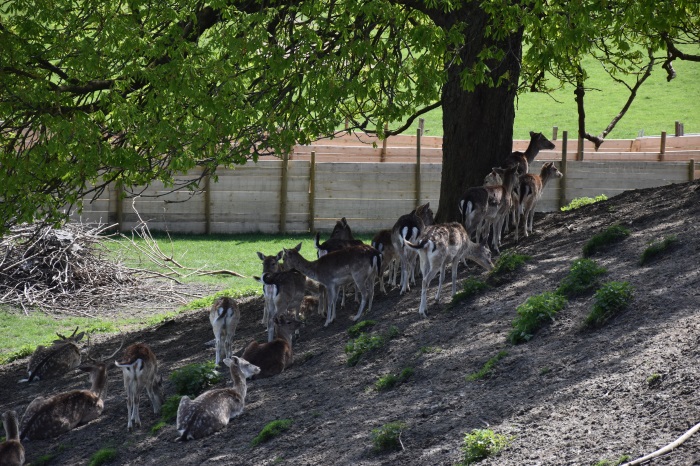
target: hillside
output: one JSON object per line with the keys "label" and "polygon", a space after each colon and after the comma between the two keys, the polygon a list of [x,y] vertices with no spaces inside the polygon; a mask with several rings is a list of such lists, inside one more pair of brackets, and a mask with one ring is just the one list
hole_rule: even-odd
{"label": "hillside", "polygon": [[[429,303],[427,320],[418,318],[420,287],[401,297],[395,288],[387,296],[377,293],[373,309],[363,317],[378,321],[372,332],[386,334],[393,325],[399,332],[385,347],[362,358],[355,367],[348,367],[344,350],[355,304],[338,311],[338,319],[326,329],[320,317],[311,316],[295,345],[297,363],[278,377],[249,382],[246,411],[216,435],[197,441],[176,444],[173,424],[152,435],[149,430],[157,421],[145,396],[141,398],[142,431],[126,433],[126,407],[121,371],[111,367],[105,412],[95,421],[51,441],[31,441],[25,445],[28,463],[54,454],[51,464],[84,464],[102,447],[117,449],[115,464],[141,465],[210,464],[245,465],[289,464],[294,465],[449,465],[460,461],[463,433],[486,427],[513,438],[510,448],[482,465],[592,465],[601,460],[614,460],[627,453],[634,459],[670,443],[700,420],[700,233],[700,180],[696,182],[628,192],[604,202],[565,213],[555,213],[536,218],[534,236],[521,241],[514,249],[533,258],[520,271],[505,277],[498,286],[451,308],[444,289],[440,305]],[[589,237],[618,221],[633,234],[613,248],[592,257],[609,271],[603,280],[629,281],[635,290],[632,306],[598,330],[583,330],[582,323],[593,302],[592,294],[573,300],[529,342],[514,347],[506,342],[516,310],[529,296],[556,289]],[[155,328],[127,335],[126,344],[141,341],[149,343],[159,358],[163,375],[188,363],[213,359],[213,349],[204,344],[213,338],[206,310],[184,314]],[[34,396],[89,386],[82,372],[28,386],[15,383],[25,375],[26,359],[0,368],[0,410],[15,409],[22,413]],[[403,450],[375,455],[369,435],[373,429],[392,421],[404,421]],[[261,297],[244,302],[235,344],[237,349],[253,338],[263,339],[264,329],[260,324]],[[700,458],[700,433],[654,464],[687,465]],[[676,234],[678,242],[667,254],[642,267],[637,261],[650,242]],[[293,426],[277,438],[252,448],[251,441],[269,421],[292,418]],[[413,367],[415,375],[393,390],[378,392],[372,387],[379,377]],[[508,354],[496,364],[491,376],[477,381],[464,380],[502,350]],[[101,338],[95,346],[104,353],[119,344],[120,337]],[[472,265],[460,269],[460,278],[486,274]],[[166,395],[173,394],[173,386],[166,382]]]}

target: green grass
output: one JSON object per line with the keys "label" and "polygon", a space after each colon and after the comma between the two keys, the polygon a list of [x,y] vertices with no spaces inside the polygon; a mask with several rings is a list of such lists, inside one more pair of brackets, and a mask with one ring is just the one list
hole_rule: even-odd
{"label": "green grass", "polygon": [[391,339],[399,335],[399,329],[395,326],[391,326],[384,335],[376,334],[362,333],[355,338],[348,341],[345,347],[345,352],[348,356],[347,364],[350,366],[355,366],[364,355],[382,347]]}
{"label": "green grass", "polygon": [[461,291],[457,292],[452,298],[452,300],[448,308],[452,308],[455,305],[487,290],[490,286],[486,283],[474,277],[469,277],[464,280]]}
{"label": "green grass", "polygon": [[216,367],[214,361],[210,361],[203,363],[193,363],[185,366],[172,372],[169,377],[175,388],[177,394],[184,396],[196,397],[208,388],[216,384],[221,381],[221,375],[216,371]]}
{"label": "green grass", "polygon": [[507,351],[501,350],[498,354],[487,361],[482,367],[479,371],[473,373],[466,376],[466,381],[474,381],[483,379],[491,375],[496,363],[508,355]]}
{"label": "green grass", "polygon": [[292,419],[281,419],[270,422],[266,425],[256,437],[255,436],[251,443],[254,447],[261,443],[266,442],[278,436],[282,433],[290,428],[293,423]]}
{"label": "green grass", "polygon": [[347,331],[350,337],[355,338],[361,334],[366,332],[370,329],[375,325],[376,325],[376,321],[372,320],[363,320],[349,327]]}
{"label": "green grass", "polygon": [[622,455],[621,457],[616,460],[602,460],[597,462],[592,466],[618,466],[629,461],[632,457],[629,455]]}
{"label": "green grass", "polygon": [[511,251],[505,251],[499,257],[490,273],[491,277],[501,276],[502,275],[513,272],[523,266],[525,262],[530,260],[532,256],[518,254]]}
{"label": "green grass", "polygon": [[406,424],[402,422],[391,422],[372,430],[370,436],[375,452],[383,452],[402,449],[400,438],[401,433],[407,428]]}
{"label": "green grass", "polygon": [[598,202],[607,200],[609,198],[604,194],[602,194],[595,197],[596,198],[586,197],[574,198],[568,205],[560,208],[561,211],[568,211],[577,209],[587,205],[590,205]]}
{"label": "green grass", "polygon": [[509,445],[510,439],[504,435],[495,433],[491,430],[487,429],[475,429],[465,435],[462,448],[464,456],[462,460],[459,464],[461,466],[467,466],[481,461],[487,458],[498,454]]}
{"label": "green grass", "polygon": [[31,466],[44,466],[48,465],[52,463],[56,455],[54,454],[45,454],[35,459],[31,462]]}
{"label": "green grass", "polygon": [[89,466],[100,466],[108,463],[113,461],[117,456],[117,451],[113,448],[103,448],[95,453],[90,459]]}
{"label": "green grass", "polygon": [[567,299],[559,294],[550,292],[546,292],[539,295],[530,297],[516,309],[517,316],[512,325],[513,329],[509,335],[508,339],[511,343],[516,344],[528,341],[533,337],[534,333],[552,319],[557,312],[564,308],[567,303]]}
{"label": "green grass", "polygon": [[657,258],[663,254],[671,250],[674,245],[678,242],[677,236],[672,235],[665,238],[661,241],[651,243],[643,252],[640,258],[639,263],[640,265],[644,265]]}
{"label": "green grass", "polygon": [[377,391],[386,391],[391,389],[403,383],[415,373],[414,369],[409,367],[402,370],[398,375],[392,374],[388,374],[385,376],[381,377],[376,381],[374,385]]}
{"label": "green grass", "polygon": [[604,267],[599,266],[596,262],[590,259],[582,258],[574,261],[571,266],[568,275],[562,281],[556,292],[570,299],[585,293],[595,288],[598,282],[598,277],[608,272]]}
{"label": "green grass", "polygon": [[584,257],[590,257],[596,253],[606,249],[613,245],[618,243],[630,235],[630,230],[620,225],[616,224],[609,227],[600,233],[595,235],[584,244],[583,251]]}
{"label": "green grass", "polygon": [[633,292],[633,287],[627,282],[616,282],[614,281],[603,284],[594,296],[594,303],[591,311],[584,321],[584,326],[595,328],[600,327],[605,324],[608,320],[626,308],[629,304],[632,298]]}

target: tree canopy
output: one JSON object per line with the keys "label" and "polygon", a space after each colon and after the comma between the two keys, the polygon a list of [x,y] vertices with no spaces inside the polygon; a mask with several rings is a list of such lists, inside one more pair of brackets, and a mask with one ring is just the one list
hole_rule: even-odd
{"label": "tree canopy", "polygon": [[[176,188],[179,174],[197,166],[214,175],[217,167],[241,164],[267,154],[282,154],[294,145],[333,134],[344,125],[385,136],[384,123],[399,133],[423,112],[442,105],[444,118],[443,178],[438,220],[456,218],[456,199],[465,187],[476,184],[490,168],[510,152],[514,114],[513,103],[518,92],[545,92],[566,83],[576,83],[581,136],[603,139],[615,124],[596,137],[585,132],[586,71],[581,58],[591,54],[634,95],[645,76],[663,66],[671,80],[675,59],[700,61],[700,5],[695,1],[658,2],[651,0],[481,0],[366,0],[249,1],[133,0],[110,2],[87,0],[12,0],[0,6],[0,187],[2,230],[18,222],[37,220],[59,221],[79,198],[98,194],[110,183],[118,182],[127,189],[159,180]],[[180,182],[194,187],[197,179]]]}

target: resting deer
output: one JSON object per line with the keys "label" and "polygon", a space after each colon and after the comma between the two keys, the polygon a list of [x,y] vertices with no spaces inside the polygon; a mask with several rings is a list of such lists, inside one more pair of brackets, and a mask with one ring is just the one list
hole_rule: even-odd
{"label": "resting deer", "polygon": [[230,420],[242,413],[244,409],[247,390],[246,378],[250,377],[260,372],[260,368],[250,363],[244,359],[235,356],[223,360],[224,364],[229,367],[233,387],[208,390],[192,400],[187,396],[182,397],[178,408],[176,426],[180,434],[176,440],[183,441],[202,438],[212,434],[226,426]]}
{"label": "resting deer", "polygon": [[381,266],[381,254],[372,247],[367,245],[350,247],[330,253],[312,262],[305,259],[299,252],[301,248],[301,242],[293,249],[284,249],[285,262],[308,277],[321,283],[327,289],[327,316],[325,326],[329,325],[335,318],[337,297],[340,286],[353,283],[361,293],[361,301],[358,312],[353,320],[358,320],[361,316],[365,306],[368,302],[368,313],[371,309],[376,276]]}
{"label": "resting deer", "polygon": [[165,397],[162,384],[162,379],[158,372],[158,366],[156,356],[147,344],[137,343],[127,347],[120,359],[115,361],[115,365],[122,369],[127,402],[128,418],[127,430],[132,431],[134,426],[141,427],[139,412],[139,407],[141,392],[145,388],[152,405],[154,414],[159,414]]}
{"label": "resting deer", "polygon": [[17,415],[15,411],[6,411],[2,416],[5,433],[5,441],[0,444],[0,465],[5,466],[23,466],[25,459],[25,455],[24,448],[21,443],[18,427]]}
{"label": "resting deer", "polygon": [[121,345],[113,354],[93,363],[80,366],[79,369],[90,374],[91,389],[85,390],[74,390],[49,397],[38,396],[28,405],[21,422],[21,428],[20,439],[45,439],[57,436],[69,431],[76,427],[87,423],[97,418],[101,413],[104,407],[104,397],[106,393],[107,378],[106,369],[106,360],[111,358],[121,349]]}
{"label": "resting deer", "polygon": [[518,236],[519,216],[522,215],[524,220],[524,234],[528,238],[528,229],[531,234],[533,230],[534,213],[536,205],[541,197],[544,189],[550,179],[555,178],[560,178],[564,175],[555,167],[553,162],[546,162],[542,167],[539,175],[527,174],[520,177],[519,191],[521,200],[518,218],[515,225],[516,229],[515,239],[518,240]]}
{"label": "resting deer", "polygon": [[78,326],[68,338],[58,333],[59,339],[54,341],[50,347],[39,346],[32,355],[28,364],[28,378],[20,380],[20,383],[57,377],[66,373],[78,367],[81,362],[81,354],[77,343],[84,337],[84,331],[77,334]]}
{"label": "resting deer", "polygon": [[505,159],[501,166],[506,167],[510,166],[515,163],[519,165],[519,170],[521,174],[528,174],[529,166],[538,154],[540,150],[551,150],[555,148],[555,145],[551,142],[541,133],[537,133],[530,131],[531,140],[525,152],[515,151],[505,158]]}
{"label": "resting deer", "polygon": [[302,322],[289,316],[282,315],[275,317],[274,321],[275,339],[266,343],[259,343],[255,341],[250,342],[243,352],[242,358],[261,368],[259,373],[252,378],[267,378],[278,374],[291,365],[293,360],[292,337],[297,329],[301,326]]}
{"label": "resting deer", "polygon": [[409,274],[414,284],[415,282],[414,269],[417,256],[413,250],[405,247],[404,242],[409,241],[416,242],[420,237],[424,228],[434,223],[433,213],[429,206],[429,202],[418,207],[410,213],[401,216],[394,225],[392,229],[392,243],[400,261],[401,271],[401,294],[410,290],[409,279]]}
{"label": "resting deer", "polygon": [[262,277],[252,277],[256,280],[264,284],[265,302],[269,303],[268,312],[268,342],[273,342],[275,330],[274,321],[275,317],[289,311],[298,312],[304,297],[306,278],[302,273],[296,270],[290,270],[281,272],[264,273]]}
{"label": "resting deer", "polygon": [[378,250],[382,255],[382,266],[379,272],[379,278],[380,290],[386,294],[387,293],[384,284],[384,276],[385,272],[389,272],[387,279],[392,286],[396,286],[397,266],[394,262],[398,259],[398,255],[392,241],[392,229],[385,229],[378,232],[373,238],[371,242],[372,247]]}
{"label": "resting deer", "polygon": [[209,318],[215,338],[215,348],[216,354],[214,363],[218,366],[224,357],[230,357],[232,354],[232,348],[233,340],[237,326],[240,320],[240,311],[234,299],[229,297],[220,297],[213,304],[209,314]]}
{"label": "resting deer", "polygon": [[452,263],[452,296],[456,295],[456,283],[458,264],[462,258],[470,259],[483,267],[488,271],[493,268],[490,251],[485,243],[478,244],[471,241],[467,232],[463,225],[457,222],[441,224],[426,227],[423,235],[419,243],[406,242],[407,246],[417,250],[420,258],[421,269],[423,277],[419,312],[422,317],[426,317],[427,299],[427,289],[435,275],[440,274],[438,287],[434,301],[438,302],[444,278],[445,270],[447,263]]}

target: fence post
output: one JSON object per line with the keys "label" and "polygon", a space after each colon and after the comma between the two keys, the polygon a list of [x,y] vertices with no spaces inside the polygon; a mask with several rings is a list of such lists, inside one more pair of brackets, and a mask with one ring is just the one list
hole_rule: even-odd
{"label": "fence post", "polygon": [[579,136],[578,139],[578,144],[576,160],[579,161],[583,161],[584,159],[584,141],[583,137]]}
{"label": "fence post", "polygon": [[554,126],[552,132],[552,140],[555,141],[557,140],[558,134],[558,127],[556,126]]}
{"label": "fence post", "polygon": [[387,143],[388,137],[387,139],[386,133],[388,130],[388,123],[385,123],[384,128],[384,138],[382,142],[382,148],[380,154],[380,162],[385,162],[387,149]]}
{"label": "fence post", "polygon": [[563,130],[562,137],[562,147],[561,168],[561,172],[563,176],[560,180],[560,187],[559,206],[562,207],[566,205],[566,190],[567,168],[567,142],[568,132]]}
{"label": "fence post", "polygon": [[689,181],[694,181],[695,179],[695,159],[690,159],[689,162],[688,167]]}
{"label": "fence post", "polygon": [[311,150],[310,165],[309,195],[309,231],[313,234],[315,231],[315,195],[316,173],[316,152]]}
{"label": "fence post", "polygon": [[280,233],[286,233],[287,202],[288,169],[289,160],[288,157],[288,153],[283,153],[283,159],[281,175],[280,202],[280,218],[279,222],[280,224],[279,229]]}
{"label": "fence post", "polygon": [[415,182],[415,189],[416,205],[421,205],[421,141],[422,129],[420,123],[418,129],[417,127],[416,134],[417,135],[416,142],[417,146],[416,147],[417,150],[416,155]]}
{"label": "fence post", "polygon": [[680,136],[680,121],[675,121],[675,135],[676,137]]}
{"label": "fence post", "polygon": [[667,135],[666,131],[662,131],[661,136],[660,146],[659,161],[664,161],[665,159],[666,143],[666,139]]}
{"label": "fence post", "polygon": [[211,234],[211,204],[210,181],[210,176],[208,171],[204,179],[204,198],[205,232],[206,236]]}

